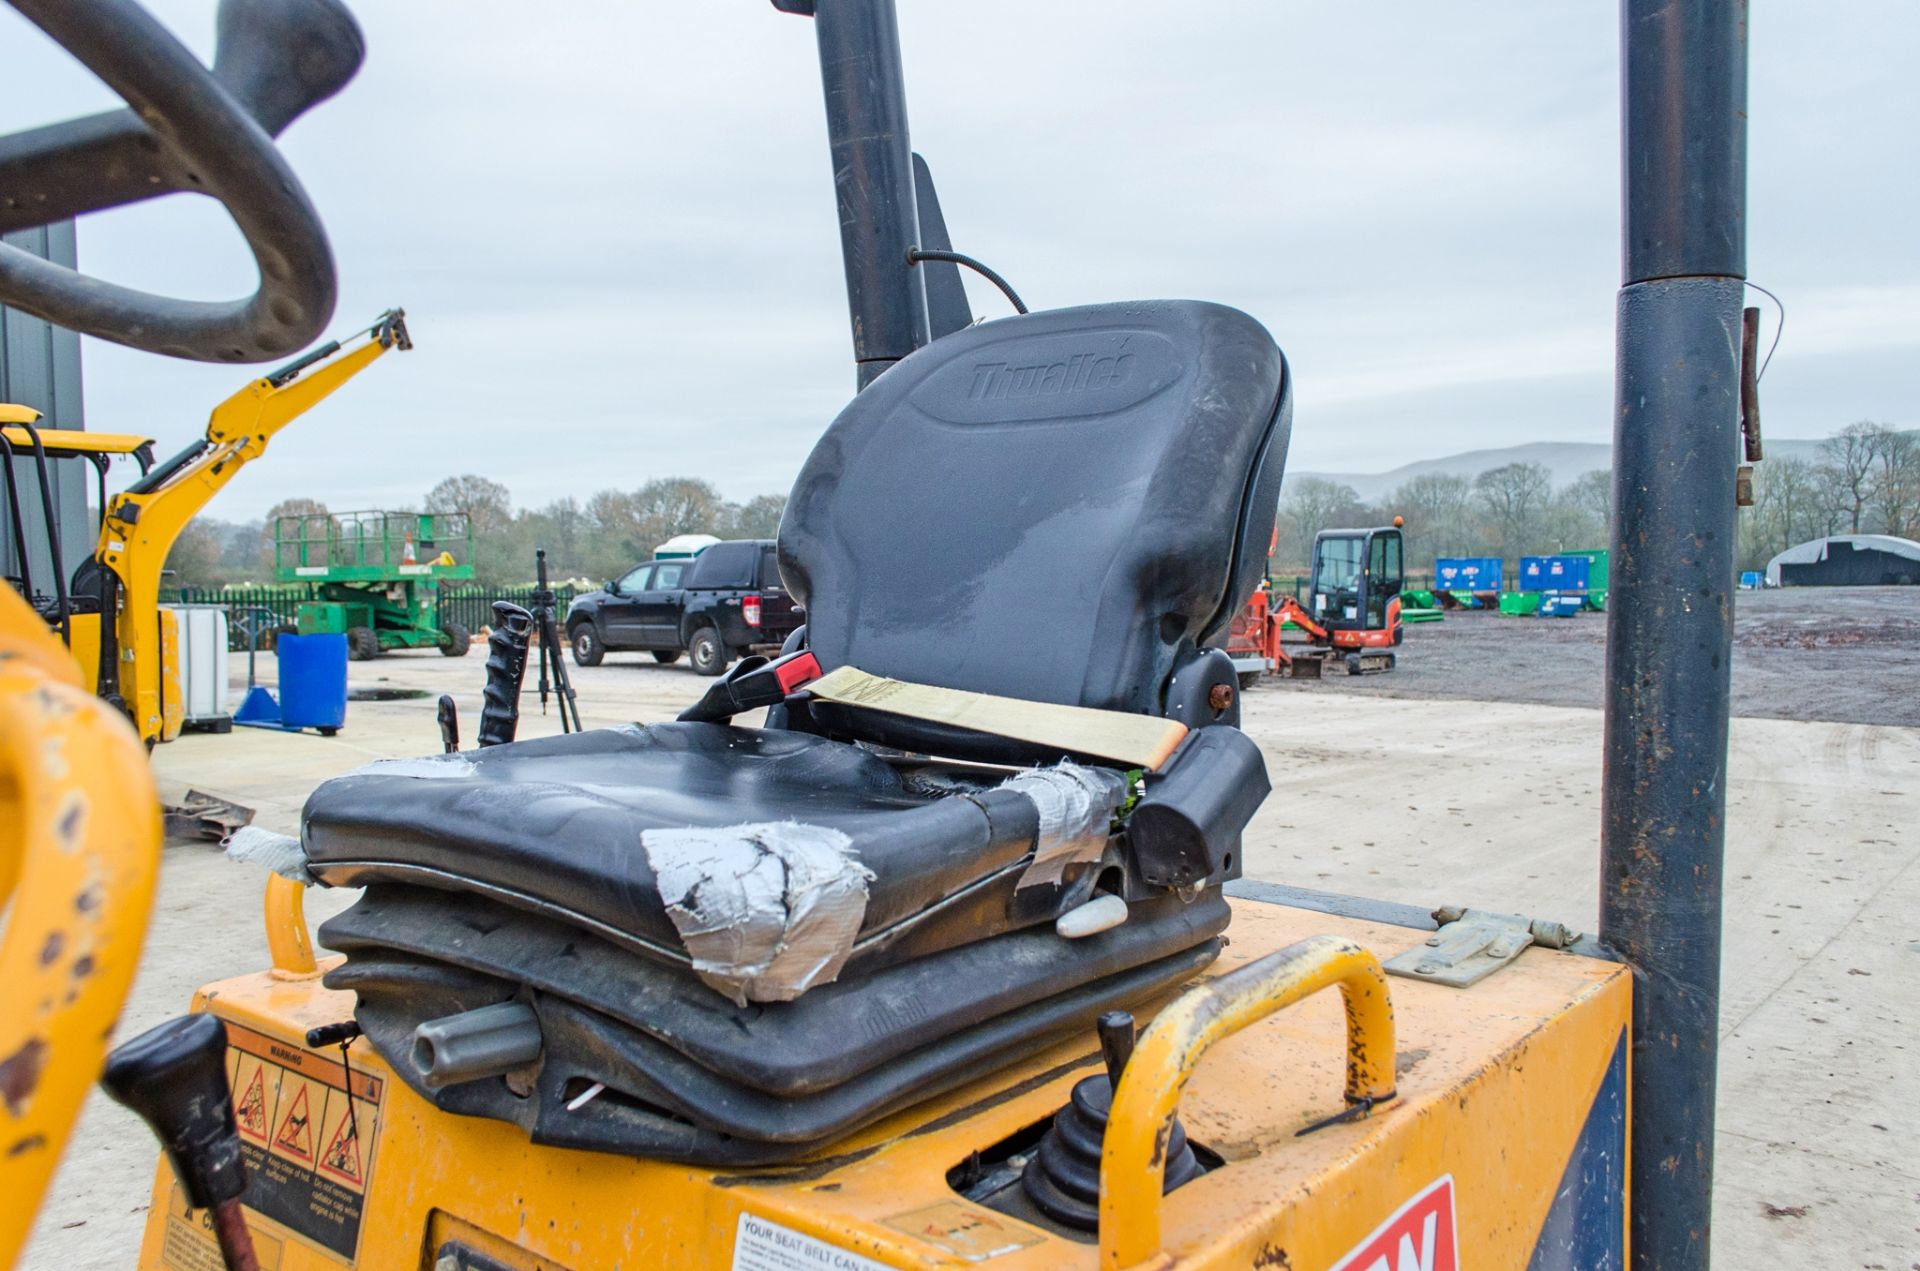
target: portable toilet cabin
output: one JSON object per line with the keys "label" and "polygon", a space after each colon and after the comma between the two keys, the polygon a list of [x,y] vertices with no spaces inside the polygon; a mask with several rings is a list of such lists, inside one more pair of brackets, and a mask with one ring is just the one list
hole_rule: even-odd
{"label": "portable toilet cabin", "polygon": [[697,556],[707,548],[721,541],[718,537],[706,534],[688,533],[674,536],[657,546],[654,553],[654,560],[689,559]]}

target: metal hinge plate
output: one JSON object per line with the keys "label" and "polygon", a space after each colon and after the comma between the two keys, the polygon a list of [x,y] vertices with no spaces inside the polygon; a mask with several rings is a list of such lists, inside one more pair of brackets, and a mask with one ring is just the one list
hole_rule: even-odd
{"label": "metal hinge plate", "polygon": [[1433,912],[1441,928],[1421,945],[1394,957],[1384,965],[1389,974],[1462,988],[1471,986],[1516,960],[1531,944],[1555,949],[1569,947],[1579,936],[1558,922],[1531,920],[1521,915],[1444,907]]}

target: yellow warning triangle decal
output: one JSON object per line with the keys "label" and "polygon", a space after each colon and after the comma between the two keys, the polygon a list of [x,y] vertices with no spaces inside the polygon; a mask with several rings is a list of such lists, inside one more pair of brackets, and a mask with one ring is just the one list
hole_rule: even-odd
{"label": "yellow warning triangle decal", "polygon": [[363,1185],[361,1155],[355,1115],[350,1113],[340,1123],[322,1161],[323,1168],[357,1185]]}
{"label": "yellow warning triangle decal", "polygon": [[236,1109],[236,1116],[240,1130],[258,1139],[265,1140],[268,1131],[263,1082],[264,1067],[256,1067],[251,1082]]}
{"label": "yellow warning triangle decal", "polygon": [[311,1163],[313,1159],[313,1140],[308,1108],[308,1088],[303,1084],[275,1136],[275,1145],[291,1154]]}

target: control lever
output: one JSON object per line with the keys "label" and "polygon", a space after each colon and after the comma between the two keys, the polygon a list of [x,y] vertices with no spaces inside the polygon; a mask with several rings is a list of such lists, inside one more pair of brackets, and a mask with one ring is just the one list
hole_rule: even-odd
{"label": "control lever", "polygon": [[159,1139],[192,1207],[206,1209],[227,1271],[259,1271],[240,1201],[246,1187],[246,1173],[225,1066],[226,1032],[218,1018],[204,1013],[175,1018],[116,1048],[108,1058],[101,1085],[111,1097],[140,1116]]}
{"label": "control lever", "polygon": [[[1125,1010],[1114,1010],[1099,1015],[1096,1026],[1105,1073],[1087,1077],[1074,1084],[1068,1105],[1057,1114],[1021,1174],[1026,1196],[1043,1215],[1065,1226],[1091,1232],[1098,1229],[1101,1159],[1112,1099],[1136,1044],[1135,1018]],[[1205,1172],[1177,1119],[1165,1143],[1162,1192],[1170,1192]]]}
{"label": "control lever", "polygon": [[532,615],[525,609],[506,600],[493,603],[495,621],[488,639],[487,677],[478,732],[478,745],[483,748],[512,742],[515,738],[519,716],[519,701],[534,623]]}
{"label": "control lever", "polygon": [[457,704],[451,694],[442,694],[438,699],[436,710],[436,717],[443,746],[443,753],[450,754],[458,753],[459,747],[459,734]]}
{"label": "control lever", "polygon": [[1122,1073],[1133,1052],[1136,1039],[1135,1021],[1130,1012],[1116,1010],[1103,1013],[1096,1021],[1096,1029],[1110,1088],[1117,1088]]}

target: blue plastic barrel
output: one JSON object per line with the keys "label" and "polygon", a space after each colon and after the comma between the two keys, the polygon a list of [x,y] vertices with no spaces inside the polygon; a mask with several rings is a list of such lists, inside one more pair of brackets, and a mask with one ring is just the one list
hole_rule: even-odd
{"label": "blue plastic barrel", "polygon": [[275,647],[279,665],[279,693],[281,720],[286,727],[337,729],[344,724],[347,702],[347,639],[343,633],[303,635],[287,634],[280,636]]}

